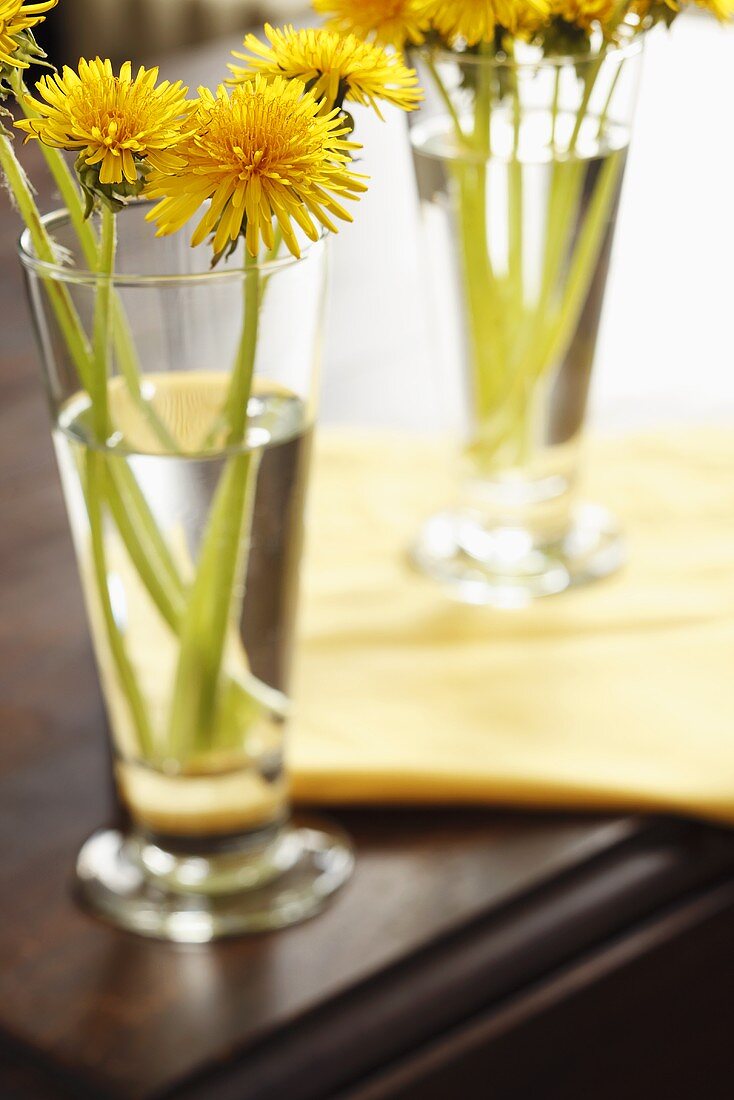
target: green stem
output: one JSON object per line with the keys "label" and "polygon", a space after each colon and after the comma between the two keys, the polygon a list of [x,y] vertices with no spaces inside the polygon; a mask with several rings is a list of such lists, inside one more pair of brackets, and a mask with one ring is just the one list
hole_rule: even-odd
{"label": "green stem", "polygon": [[[132,471],[123,458],[108,474],[106,485],[108,503],[123,541],[144,585],[163,618],[176,631],[182,610],[183,600],[183,585],[169,550]],[[104,205],[101,212],[102,224],[98,258],[100,279],[98,283],[94,321],[94,342],[95,360],[94,385],[89,389],[98,440],[103,443],[109,433],[108,387],[111,333],[116,332],[118,353],[120,348],[120,339],[127,331],[127,320],[113,288],[113,276],[116,245],[116,215]]]}
{"label": "green stem", "polygon": [[[241,441],[247,418],[247,406],[251,389],[252,377],[246,373],[253,370],[259,324],[246,321],[241,333],[227,397],[222,410],[207,433],[202,444],[202,449],[206,451],[213,447],[224,429],[227,433],[227,446]],[[244,318],[259,318],[267,287],[269,277],[260,275],[257,265],[258,261],[245,250]]]}
{"label": "green stem", "polygon": [[554,79],[554,85],[551,115],[551,130],[550,141],[552,149],[555,153],[556,147],[557,129],[559,110],[560,87],[561,81],[561,66],[557,65],[555,70]]}
{"label": "green stem", "polygon": [[607,230],[618,189],[623,160],[621,152],[608,156],[603,166],[585,219],[573,253],[561,303],[552,312],[545,325],[540,328],[515,373],[512,386],[504,396],[503,403],[506,415],[491,433],[491,445],[496,451],[517,433],[518,426],[527,415],[534,387],[552,365],[560,361],[567,352],[586,300]]}
{"label": "green stem", "polygon": [[503,307],[499,282],[494,275],[489,248],[486,215],[486,166],[468,163],[457,165],[458,178],[459,228],[461,239],[461,255],[469,332],[470,356],[474,382],[474,393],[478,416],[485,416],[493,406],[504,354]]}
{"label": "green stem", "polygon": [[114,615],[109,589],[109,582],[105,548],[102,505],[106,489],[106,454],[89,448],[85,454],[85,494],[90,530],[91,551],[97,591],[111,655],[114,663],[120,687],[123,693],[135,728],[141,755],[149,759],[153,751],[153,736],[147,713],[147,709],[127,654],[122,636]]}
{"label": "green stem", "polygon": [[104,450],[109,433],[108,379],[111,344],[111,326],[110,307],[116,246],[116,215],[104,205],[103,209],[93,331],[94,367],[92,385],[89,390],[96,437],[101,451],[88,448],[86,464],[86,502],[89,519],[92,553],[98,596],[102,610],[110,649],[116,667],[120,685],[136,728],[141,754],[149,757],[153,744],[147,711],[133,669],[128,659],[121,633],[115,620],[110,598],[103,526],[103,503],[105,499],[114,500],[113,512],[119,513],[115,491],[110,492],[111,484],[108,471],[108,457]]}
{"label": "green stem", "polygon": [[109,461],[107,488],[108,504],[116,526],[139,576],[161,616],[170,628],[177,634],[185,605],[184,587],[167,545],[161,534],[135,478],[124,457]]}
{"label": "green stem", "polygon": [[[486,162],[492,154],[492,108],[493,86],[493,73],[490,65],[480,63],[477,69],[474,116],[473,145],[478,154],[481,154]],[[490,54],[490,48],[488,44],[481,44],[480,49],[480,57],[487,59]]]}
{"label": "green stem", "polygon": [[[268,251],[265,258],[265,264],[273,263],[278,257],[282,243],[282,231],[278,223],[274,230],[273,246]],[[261,309],[262,307],[269,282],[272,276],[271,274],[266,274],[261,276],[259,282],[260,286],[259,303]]]}
{"label": "green stem", "polygon": [[539,357],[537,370],[541,372],[547,365],[557,362],[565,355],[579,320],[593,277],[609,224],[610,215],[617,195],[624,156],[616,151],[605,159],[580,235],[575,247],[565,287],[563,299],[557,314],[557,319],[550,329]]}
{"label": "green stem", "polygon": [[601,142],[603,139],[605,129],[614,95],[624,66],[624,59],[620,59],[616,72],[610,84],[610,89],[603,109],[600,115],[597,139]]}
{"label": "green stem", "polygon": [[225,408],[225,414],[228,425],[228,446],[239,445],[243,439],[247,423],[248,403],[252,388],[259,327],[260,292],[260,280],[256,260],[246,250],[244,282],[244,322],[234,369]]}
{"label": "green stem", "polygon": [[494,379],[501,346],[504,342],[501,330],[502,316],[499,287],[492,265],[487,232],[487,163],[491,148],[492,74],[488,66],[478,66],[474,118],[471,140],[464,132],[456,109],[434,61],[429,57],[426,62],[461,146],[471,154],[471,158],[455,164],[454,173],[457,190],[463,273],[467,305],[475,399],[479,411],[491,408],[494,398]]}
{"label": "green stem", "polygon": [[[79,188],[60,150],[47,146],[43,141],[39,143],[43,157],[58,189],[80,243],[87,264],[90,270],[96,270],[98,245],[92,226],[85,217]],[[11,85],[16,99],[26,118],[38,118],[38,113],[34,108],[20,70],[16,70],[11,77]]]}
{"label": "green stem", "polygon": [[[199,555],[196,577],[192,586],[180,630],[180,649],[169,722],[169,750],[176,759],[185,760],[194,753],[211,747],[216,738],[216,718],[221,670],[228,631],[235,618],[234,606],[239,587],[242,595],[247,519],[257,465],[250,453],[243,452],[228,459],[219,483]],[[245,438],[249,397],[252,389],[259,324],[259,274],[255,261],[248,260],[244,278],[244,317],[242,335],[226,407],[229,446],[241,446]]]}
{"label": "green stem", "polygon": [[168,749],[177,760],[185,760],[198,750],[204,751],[216,741],[215,720],[220,674],[228,628],[232,617],[232,606],[245,533],[245,516],[249,485],[250,455],[245,452],[228,460],[218,487],[198,561],[196,578],[193,584],[181,626],[179,659],[176,672],[170,717]]}
{"label": "green stem", "polygon": [[128,391],[137,409],[148,423],[163,451],[168,454],[178,454],[180,449],[179,444],[158,415],[150,402],[143,395],[141,385],[141,371],[133,338],[126,312],[117,292],[113,292],[111,304],[113,337],[116,353],[116,361]]}
{"label": "green stem", "polygon": [[536,312],[537,321],[543,322],[555,290],[562,278],[564,262],[567,258],[575,228],[586,167],[584,162],[576,160],[554,162],[550,191],[546,230],[546,243],[541,280],[540,296]]}
{"label": "green stem", "polygon": [[[25,173],[16,157],[10,138],[0,129],[0,169],[4,175],[23,221],[29,230],[35,254],[43,262],[56,265],[57,259],[52,242],[44,226]],[[43,278],[43,281],[65,342],[84,387],[88,388],[93,372],[92,356],[87,339],[73,305],[67,288],[55,280]]]}
{"label": "green stem", "polygon": [[79,241],[86,262],[91,271],[96,270],[98,259],[98,245],[93,228],[89,220],[84,217],[84,211],[80,198],[79,190],[65,159],[60,151],[49,147],[42,142],[39,143],[47,166],[58,188],[64,206],[68,212],[73,227]]}
{"label": "green stem", "polygon": [[[546,241],[539,297],[534,309],[531,322],[525,326],[526,337],[520,343],[520,364],[536,362],[536,370],[541,371],[547,366],[544,349],[548,334],[553,329],[563,305],[553,307],[553,300],[559,287],[567,285],[568,277],[565,273],[565,266],[572,252],[580,199],[586,176],[586,162],[570,154],[566,160],[554,159],[546,220]],[[586,70],[583,89],[568,152],[573,155],[577,142],[599,74],[607,55],[603,50]]]}
{"label": "green stem", "polygon": [[460,119],[450,95],[444,84],[437,67],[433,59],[429,54],[426,59],[426,65],[434,81],[437,90],[445,107],[454,127],[455,134],[461,146],[464,141],[464,135]]}
{"label": "green stem", "polygon": [[92,385],[89,390],[97,439],[99,445],[104,445],[109,433],[108,387],[110,351],[110,306],[112,291],[112,278],[116,249],[116,215],[106,206],[102,206],[102,224],[98,271],[99,277],[96,290],[93,335],[94,367]]}
{"label": "green stem", "polygon": [[607,56],[606,47],[602,47],[594,62],[587,67],[584,79],[584,89],[581,102],[570,139],[568,149],[569,154],[575,152],[583,123],[586,117],[590,101],[595,88],[596,82]]}
{"label": "green stem", "polygon": [[523,168],[520,158],[520,145],[522,110],[517,72],[514,72],[512,83],[513,115],[513,154],[508,167],[509,175],[508,201],[509,213],[508,273],[511,289],[511,301],[514,307],[513,323],[517,329],[522,321],[524,301],[523,259]]}
{"label": "green stem", "polygon": [[475,403],[480,421],[494,405],[506,346],[505,331],[505,304],[492,262],[487,221],[487,185],[492,146],[492,117],[493,73],[489,64],[481,64],[477,67],[472,145],[476,161],[460,164],[459,211],[465,290],[467,297]]}
{"label": "green stem", "polygon": [[[530,331],[530,345],[545,342],[544,334],[553,329],[556,317],[562,316],[565,307],[562,303],[556,310],[550,309],[555,288],[563,283],[566,293],[571,275],[564,277],[563,266],[571,250],[576,227],[577,211],[586,173],[586,162],[573,157],[565,162],[554,161],[547,219],[547,237],[539,300],[535,312],[535,319]],[[570,152],[574,151],[595,85],[607,54],[603,49],[586,73],[583,92],[570,144]],[[621,68],[621,64],[612,83],[603,115],[608,111]],[[536,352],[538,363],[543,362],[543,350]],[[575,259],[571,256],[572,266]]]}

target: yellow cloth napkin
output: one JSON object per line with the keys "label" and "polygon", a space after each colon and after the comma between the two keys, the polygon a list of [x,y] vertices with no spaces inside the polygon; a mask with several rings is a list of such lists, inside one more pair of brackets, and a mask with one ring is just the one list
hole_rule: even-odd
{"label": "yellow cloth napkin", "polygon": [[295,796],[300,802],[377,804],[438,803],[681,811],[734,822],[734,432],[703,430],[595,443],[587,459],[589,496],[615,509],[627,529],[629,566],[615,578],[538,603],[524,611],[503,612],[457,605],[409,567],[405,551],[422,518],[451,499],[450,453],[437,443],[379,435],[345,436],[322,434],[315,467],[296,691],[297,717],[289,750]]}

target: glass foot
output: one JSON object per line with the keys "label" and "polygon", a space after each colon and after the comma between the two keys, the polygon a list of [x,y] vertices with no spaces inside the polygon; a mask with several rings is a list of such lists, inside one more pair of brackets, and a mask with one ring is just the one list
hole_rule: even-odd
{"label": "glass foot", "polygon": [[[127,834],[115,829],[98,830],[82,847],[76,865],[76,891],[81,902],[88,910],[121,928],[145,936],[180,943],[207,943],[227,936],[281,929],[318,914],[333,893],[349,879],[354,866],[353,850],[346,835],[331,825],[315,827],[309,826],[287,825],[269,851],[266,875],[254,869],[253,860],[244,860],[239,875],[239,889],[222,892],[223,880],[203,873],[206,861],[197,857],[177,858],[133,833]],[[232,866],[225,882],[231,881]]]}
{"label": "glass foot", "polygon": [[563,536],[551,541],[540,541],[529,528],[506,526],[488,527],[470,513],[446,511],[429,518],[410,554],[414,565],[445,588],[448,594],[460,602],[504,608],[520,608],[538,598],[560,593],[572,586],[585,584],[612,574],[625,563],[624,543],[617,522],[611,514],[599,506],[584,503],[573,510],[572,522]]}

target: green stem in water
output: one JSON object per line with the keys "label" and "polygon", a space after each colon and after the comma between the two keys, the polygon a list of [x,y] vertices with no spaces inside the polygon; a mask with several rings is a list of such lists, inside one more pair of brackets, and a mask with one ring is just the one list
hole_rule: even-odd
{"label": "green stem in water", "polygon": [[104,534],[102,503],[105,497],[107,476],[106,466],[107,458],[104,453],[88,448],[85,458],[85,493],[90,532],[92,559],[97,590],[108,642],[120,687],[124,695],[137,736],[140,753],[145,758],[150,758],[153,751],[153,737],[146,706],[140,691],[135,674],[128,657],[120,630],[114,616],[109,589]]}
{"label": "green stem in water", "polygon": [[128,658],[121,632],[115,619],[110,596],[104,532],[103,505],[109,494],[108,457],[104,449],[109,432],[108,381],[111,342],[110,305],[116,245],[116,217],[108,208],[103,207],[101,236],[99,252],[99,277],[96,290],[93,345],[94,353],[93,383],[89,390],[95,432],[100,451],[91,447],[87,449],[85,495],[90,528],[90,538],[97,593],[105,624],[107,639],[119,682],[135,727],[141,754],[147,758],[153,750],[153,739],[146,708],[133,668]]}
{"label": "green stem in water", "polygon": [[544,326],[540,328],[516,371],[512,385],[503,398],[504,418],[492,425],[491,446],[497,451],[509,440],[524,432],[524,426],[532,404],[534,387],[550,367],[561,360],[567,352],[586,300],[608,227],[618,189],[623,160],[622,153],[614,153],[607,158],[600,173],[589,208],[572,255],[561,303],[553,309]]}
{"label": "green stem in water", "polygon": [[491,408],[494,398],[494,376],[500,348],[504,341],[502,333],[502,310],[498,282],[494,275],[487,236],[486,204],[487,194],[487,162],[491,146],[492,75],[487,66],[478,66],[474,121],[471,137],[465,134],[450,94],[444,84],[435,62],[429,57],[426,62],[438,92],[453,126],[458,143],[470,156],[454,164],[454,179],[457,190],[463,273],[466,294],[475,397],[479,409]]}
{"label": "green stem in water", "polygon": [[489,253],[486,218],[486,166],[467,163],[457,165],[458,183],[459,223],[464,289],[466,295],[470,353],[477,413],[480,417],[493,408],[498,378],[498,367],[502,362],[504,340],[501,293],[498,281],[495,277]]}
{"label": "green stem in water", "polygon": [[[471,453],[488,468],[505,461],[508,444],[515,448],[514,463],[527,456],[528,425],[536,386],[547,370],[565,355],[581,313],[595,269],[618,184],[621,159],[615,156],[603,166],[584,223],[578,227],[579,204],[586,177],[586,164],[574,155],[606,54],[603,50],[586,72],[581,99],[569,145],[569,160],[554,160],[546,225],[547,234],[539,297],[529,318],[519,307],[522,236],[521,189],[512,162],[509,168],[509,241],[508,284],[505,290],[507,323],[513,325],[508,334],[508,353],[502,358],[498,383],[478,388],[485,401],[479,403],[479,434]],[[551,126],[552,142],[556,140],[560,75],[556,74]],[[519,108],[514,88],[515,157],[516,161]]]}
{"label": "green stem in water", "polygon": [[547,217],[545,250],[541,280],[540,297],[535,311],[537,324],[543,324],[556,289],[562,278],[564,263],[567,259],[575,232],[580,200],[587,165],[583,161],[573,160],[555,161],[553,165]]}
{"label": "green stem in water", "polygon": [[516,69],[512,74],[513,154],[508,167],[509,178],[508,183],[509,227],[508,274],[511,290],[510,300],[513,306],[513,320],[515,327],[519,328],[522,323],[524,308],[523,251],[523,167],[520,158],[520,145],[522,114],[522,107],[518,75]]}
{"label": "green stem in water", "polygon": [[616,152],[607,156],[600,173],[586,217],[573,253],[561,305],[544,343],[537,362],[541,371],[548,365],[556,362],[565,355],[580,317],[601,251],[618,191],[623,161],[622,152]]}
{"label": "green stem in water", "polygon": [[[219,483],[199,555],[196,577],[191,588],[180,631],[180,649],[170,716],[168,746],[175,758],[185,760],[195,753],[210,748],[216,737],[216,716],[222,664],[238,586],[242,583],[242,560],[256,464],[253,455],[245,451],[228,459]],[[253,381],[258,337],[260,296],[259,273],[256,263],[248,257],[244,278],[244,320],[238,354],[226,406],[229,445],[234,447],[243,445],[247,426],[247,409]]]}
{"label": "green stem in water", "polygon": [[493,73],[489,64],[481,64],[477,67],[472,144],[473,161],[457,165],[459,176],[459,215],[465,289],[467,296],[471,354],[476,408],[480,419],[495,403],[506,343],[506,301],[492,263],[487,220],[487,192],[489,163],[492,147],[492,119]]}
{"label": "green stem in water", "polygon": [[206,751],[215,741],[215,726],[220,674],[245,531],[244,519],[247,501],[251,455],[245,453],[229,458],[219,484],[199,557],[196,576],[181,625],[179,659],[175,679],[168,740],[168,749],[176,759],[184,761],[197,751]]}
{"label": "green stem in water", "polygon": [[185,590],[176,566],[139,486],[124,457],[109,459],[107,475],[107,495],[110,512],[128,553],[142,582],[161,616],[174,633],[178,632],[180,622],[185,606]]}
{"label": "green stem in water", "polygon": [[561,66],[557,65],[555,70],[554,79],[554,85],[551,115],[551,130],[550,141],[553,152],[555,153],[556,149],[557,129],[559,110],[560,89],[561,81]]}

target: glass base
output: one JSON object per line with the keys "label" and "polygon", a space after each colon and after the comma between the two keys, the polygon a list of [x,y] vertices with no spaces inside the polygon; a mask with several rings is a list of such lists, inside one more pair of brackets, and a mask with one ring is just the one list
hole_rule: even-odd
{"label": "glass base", "polygon": [[502,608],[520,608],[538,598],[560,593],[572,586],[585,584],[612,574],[625,563],[624,543],[617,522],[611,514],[599,506],[584,503],[573,510],[571,524],[562,536],[550,541],[539,541],[528,528],[505,526],[487,527],[473,514],[459,511],[439,513],[428,520],[411,552],[412,561],[419,570],[441,584],[452,598],[464,603]]}
{"label": "glass base", "polygon": [[268,852],[265,873],[260,860],[243,860],[237,879],[239,887],[228,892],[221,889],[234,872],[230,865],[226,879],[204,873],[206,861],[195,857],[172,859],[171,854],[134,833],[124,833],[116,829],[99,830],[81,847],[76,866],[76,891],[81,902],[87,909],[118,927],[146,936],[181,943],[207,943],[223,937],[285,928],[318,914],[330,897],[350,878],[354,865],[353,849],[346,835],[331,825],[286,825]]}

